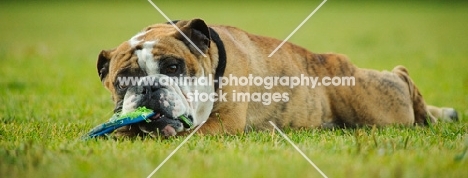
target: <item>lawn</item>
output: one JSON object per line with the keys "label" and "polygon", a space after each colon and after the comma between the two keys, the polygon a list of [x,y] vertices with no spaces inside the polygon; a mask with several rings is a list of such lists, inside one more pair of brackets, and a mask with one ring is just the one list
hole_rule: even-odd
{"label": "lawn", "polygon": [[[147,1],[129,2],[125,1],[27,2],[0,2],[0,145],[0,177],[146,177],[183,141],[184,137],[165,140],[146,138],[131,140],[80,140],[81,136],[94,126],[108,119],[112,114],[113,105],[109,93],[102,87],[96,71],[97,54],[103,49],[110,49],[127,40],[148,25],[166,21]],[[428,103],[440,106],[451,106],[458,110],[462,120],[456,123],[443,123],[427,127],[403,127],[286,131],[288,135],[309,158],[329,177],[468,177],[468,155],[463,155],[468,148],[468,107],[468,4],[461,2],[367,2],[329,1],[296,32],[289,41],[301,45],[314,52],[334,52],[346,54],[357,66],[382,70],[390,70],[397,65],[405,65]],[[153,177],[320,177],[319,173],[281,136],[273,131],[256,132],[241,135],[193,136]],[[235,2],[195,1],[155,2],[171,19],[203,18],[209,23],[235,26],[256,34],[285,39],[321,1],[292,1],[239,1]]]}

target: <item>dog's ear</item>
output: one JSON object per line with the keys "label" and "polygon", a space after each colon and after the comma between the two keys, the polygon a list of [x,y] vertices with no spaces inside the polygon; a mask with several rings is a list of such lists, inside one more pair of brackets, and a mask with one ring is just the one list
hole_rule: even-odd
{"label": "dog's ear", "polygon": [[[178,23],[183,25],[180,29],[203,53],[206,53],[210,46],[210,32],[209,28],[206,24],[202,19],[193,19],[185,23]],[[200,53],[193,46],[182,34],[178,34],[178,39],[182,40],[189,48],[192,52],[192,53],[196,54]]]}
{"label": "dog's ear", "polygon": [[111,58],[111,52],[115,50],[102,50],[99,55],[98,57],[97,66],[98,75],[99,75],[101,81],[105,81],[104,80],[107,75],[109,71],[109,65]]}

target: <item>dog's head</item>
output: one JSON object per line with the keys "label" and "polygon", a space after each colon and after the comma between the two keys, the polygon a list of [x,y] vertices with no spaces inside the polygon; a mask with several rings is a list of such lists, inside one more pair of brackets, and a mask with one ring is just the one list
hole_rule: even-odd
{"label": "dog's head", "polygon": [[103,50],[99,55],[97,63],[98,74],[104,86],[111,92],[115,107],[114,112],[128,113],[142,106],[153,110],[157,113],[153,122],[138,125],[142,132],[152,132],[169,126],[171,131],[164,133],[167,137],[179,132],[185,131],[190,128],[180,120],[180,116],[190,119],[195,126],[207,119],[213,107],[213,101],[199,102],[190,97],[194,93],[211,93],[215,91],[213,85],[201,85],[190,83],[182,79],[207,77],[214,74],[218,61],[218,57],[216,45],[211,45],[210,30],[202,19],[194,19],[189,21],[178,21],[176,25],[180,31],[169,23],[152,25],[112,50]]}

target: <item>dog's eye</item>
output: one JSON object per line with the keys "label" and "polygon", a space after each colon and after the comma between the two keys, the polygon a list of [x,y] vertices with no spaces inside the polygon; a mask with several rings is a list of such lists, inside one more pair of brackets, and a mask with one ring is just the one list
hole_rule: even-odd
{"label": "dog's eye", "polygon": [[184,71],[184,64],[182,59],[180,59],[172,57],[162,57],[159,64],[160,64],[160,74],[163,74],[169,76],[176,76],[180,74]]}
{"label": "dog's eye", "polygon": [[178,66],[175,64],[171,65],[170,65],[165,68],[165,74],[176,74],[178,71]]}

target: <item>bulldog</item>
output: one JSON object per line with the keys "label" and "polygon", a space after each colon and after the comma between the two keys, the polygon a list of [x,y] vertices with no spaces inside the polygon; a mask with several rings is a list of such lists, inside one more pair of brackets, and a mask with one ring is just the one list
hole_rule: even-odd
{"label": "bulldog", "polygon": [[[443,120],[452,121],[458,119],[457,112],[452,108],[441,108],[427,105],[418,89],[403,66],[397,66],[391,71],[381,71],[359,68],[351,63],[345,55],[331,53],[323,54],[313,53],[299,46],[287,42],[270,57],[268,55],[282,42],[277,39],[251,34],[235,27],[218,25],[207,25],[201,18],[185,21],[177,21],[152,25],[146,28],[114,49],[101,51],[97,63],[98,74],[104,86],[111,92],[115,107],[114,112],[130,112],[141,106],[154,110],[157,114],[151,118],[152,122],[146,122],[122,127],[113,132],[117,136],[135,136],[139,135],[164,136],[184,135],[194,126],[204,123],[199,132],[205,134],[216,134],[223,133],[234,134],[254,130],[271,129],[270,120],[281,128],[315,128],[400,125],[425,125]],[[308,78],[347,77],[353,79],[351,85],[327,85],[324,81],[312,87]],[[303,85],[286,84],[288,79],[300,79]],[[188,118],[192,126],[183,121],[180,117]],[[265,88],[267,78],[271,85]],[[188,78],[190,82],[183,82]]]}

